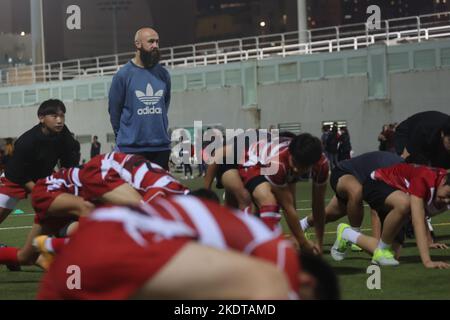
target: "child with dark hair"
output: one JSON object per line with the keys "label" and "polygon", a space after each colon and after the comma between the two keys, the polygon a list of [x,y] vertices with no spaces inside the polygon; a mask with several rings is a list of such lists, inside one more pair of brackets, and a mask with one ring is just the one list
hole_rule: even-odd
{"label": "child with dark hair", "polygon": [[[72,167],[78,165],[80,157],[80,145],[72,136],[65,124],[65,117],[66,107],[62,101],[55,99],[51,99],[43,102],[39,107],[37,112],[39,123],[19,137],[15,143],[14,148],[14,152],[5,169],[5,176],[0,178],[0,223],[6,218],[15,207],[18,201],[25,198],[32,190],[36,181],[49,175],[54,171],[55,166],[59,163],[61,167]],[[0,250],[0,260],[8,262],[9,260],[12,265],[17,264],[17,248],[8,248],[2,247]]]}
{"label": "child with dark hair", "polygon": [[324,201],[329,168],[327,159],[323,154],[320,140],[308,133],[304,133],[291,138],[284,137],[276,138],[261,138],[251,144],[243,150],[243,154],[237,154],[237,159],[245,159],[239,163],[233,164],[218,164],[220,160],[235,152],[233,144],[228,144],[223,148],[216,151],[215,162],[209,166],[205,181],[206,188],[210,188],[217,170],[220,174],[218,178],[227,192],[238,198],[245,198],[241,195],[248,195],[247,208],[243,205],[238,206],[242,210],[250,211],[252,200],[255,204],[260,217],[266,225],[275,230],[279,230],[281,217],[280,205],[283,209],[287,223],[295,239],[302,249],[312,252],[319,253],[322,245],[320,241],[316,244],[306,239],[298,222],[295,199],[296,194],[295,185],[299,177],[307,173],[311,173],[313,182],[312,191],[312,212],[318,222],[315,226],[317,239],[323,239],[325,208]]}
{"label": "child with dark hair", "polygon": [[340,300],[340,291],[338,279],[332,267],[324,260],[319,256],[307,254],[303,252],[299,254],[299,259],[302,267],[299,275],[301,286],[300,285],[299,296],[301,300]]}
{"label": "child with dark hair", "polygon": [[438,269],[450,269],[450,264],[442,261],[432,261],[429,252],[429,248],[446,248],[446,244],[434,243],[430,244],[427,237],[426,216],[430,217],[446,211],[450,208],[450,175],[444,169],[401,163],[389,167],[377,169],[371,175],[371,179],[364,184],[363,191],[364,200],[379,214],[380,220],[384,221],[382,233],[380,240],[364,235],[357,231],[353,230],[347,224],[340,224],[337,229],[337,238],[331,250],[341,254],[339,260],[343,259],[349,243],[354,243],[372,254],[372,263],[384,266],[395,266],[399,264],[398,257],[395,257],[392,248],[394,242],[402,245],[403,237],[400,232],[403,224],[410,218],[414,227],[417,245],[423,265],[427,268]]}

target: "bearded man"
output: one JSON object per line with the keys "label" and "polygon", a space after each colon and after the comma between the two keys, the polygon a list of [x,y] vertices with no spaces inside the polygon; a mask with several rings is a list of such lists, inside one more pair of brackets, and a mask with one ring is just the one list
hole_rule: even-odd
{"label": "bearded man", "polygon": [[158,32],[151,28],[141,28],[136,33],[134,43],[136,50],[135,56],[117,72],[113,78],[109,94],[109,109],[110,119],[116,139],[116,151],[133,154],[138,154],[168,170],[168,165],[170,153],[170,138],[168,132],[168,111],[171,95],[171,83],[170,76],[167,70],[159,64],[160,57]]}

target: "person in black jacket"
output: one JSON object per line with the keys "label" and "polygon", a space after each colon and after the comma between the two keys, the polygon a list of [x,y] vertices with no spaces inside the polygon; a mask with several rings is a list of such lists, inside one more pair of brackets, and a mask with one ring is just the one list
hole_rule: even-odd
{"label": "person in black jacket", "polygon": [[[425,111],[413,115],[402,122],[396,127],[394,139],[395,147],[395,151],[404,158],[406,162],[411,163],[443,168],[450,169],[450,117],[448,114],[436,111]],[[414,233],[412,223],[408,222],[405,226],[405,232],[408,238],[414,238]],[[428,223],[428,228],[430,229],[433,240],[435,239],[433,229],[431,223],[431,219],[427,217]]]}
{"label": "person in black jacket", "polygon": [[96,156],[100,154],[101,152],[101,144],[102,143],[98,142],[98,137],[94,135],[93,140],[91,144],[90,156],[90,160],[91,159]]}
{"label": "person in black jacket", "polygon": [[326,143],[325,149],[327,153],[329,162],[330,164],[330,168],[332,169],[337,166],[338,160],[338,145],[339,141],[338,124],[333,122],[333,126],[331,130],[328,135]]}
{"label": "person in black jacket", "polygon": [[349,133],[347,127],[341,127],[341,133],[339,137],[338,154],[338,162],[345,160],[352,158],[351,157],[352,146],[351,145]]}
{"label": "person in black jacket", "polygon": [[[37,114],[39,119],[39,123],[19,137],[15,143],[14,148],[14,154],[6,166],[5,171],[5,176],[0,178],[0,223],[3,222],[15,207],[18,201],[25,198],[32,190],[37,180],[49,176],[53,172],[56,165],[67,168],[79,165],[80,155],[80,144],[72,136],[70,131],[65,125],[65,116],[66,108],[62,101],[54,99],[44,101],[39,107]],[[18,252],[17,248],[0,247],[0,260],[4,263],[11,266],[18,265]]]}
{"label": "person in black jacket", "polygon": [[408,162],[450,169],[450,115],[435,111],[425,111],[427,112],[416,113],[399,124],[395,131],[395,146],[396,152],[408,161]]}

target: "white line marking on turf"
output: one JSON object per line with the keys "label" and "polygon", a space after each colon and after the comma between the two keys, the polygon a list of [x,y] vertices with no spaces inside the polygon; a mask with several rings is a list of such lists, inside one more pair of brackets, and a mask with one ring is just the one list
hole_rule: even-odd
{"label": "white line marking on turf", "polygon": [[[0,231],[6,230],[25,229],[29,229],[33,227],[31,226],[19,226],[17,227],[10,227],[0,228]],[[448,226],[450,225],[450,223],[440,223],[436,224],[433,224],[433,227]],[[336,234],[336,231],[326,231],[325,234]],[[363,228],[365,229],[361,229],[361,231],[369,231],[372,229],[370,228]],[[312,232],[308,232],[312,234],[314,233]]]}
{"label": "white line marking on turf", "polygon": [[23,229],[30,229],[33,227],[31,226],[19,226],[17,227],[10,227],[0,228],[0,231],[7,230]]}

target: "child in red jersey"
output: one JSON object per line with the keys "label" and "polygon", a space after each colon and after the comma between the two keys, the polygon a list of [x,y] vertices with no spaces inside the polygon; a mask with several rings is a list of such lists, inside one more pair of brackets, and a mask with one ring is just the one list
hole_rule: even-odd
{"label": "child in red jersey", "polygon": [[415,230],[416,240],[422,262],[426,268],[434,268],[445,269],[450,268],[450,264],[440,261],[432,261],[429,252],[429,248],[447,248],[442,244],[436,243],[429,245],[428,241],[425,217],[435,215],[450,209],[450,176],[445,169],[402,163],[390,167],[378,169],[373,172],[370,180],[364,186],[364,198],[369,204],[372,209],[376,210],[380,217],[384,221],[382,235],[379,241],[374,238],[366,236],[352,230],[347,225],[339,224],[337,238],[332,250],[344,253],[347,247],[348,242],[355,243],[364,249],[373,253],[372,262],[381,265],[399,265],[391,249],[394,239],[401,243],[402,239],[398,236],[404,223],[411,218]]}

